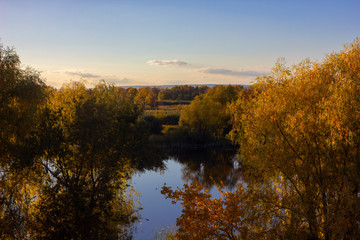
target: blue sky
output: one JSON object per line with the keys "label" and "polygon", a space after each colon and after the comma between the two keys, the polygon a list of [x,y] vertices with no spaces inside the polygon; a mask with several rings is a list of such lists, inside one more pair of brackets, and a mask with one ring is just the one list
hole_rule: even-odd
{"label": "blue sky", "polygon": [[284,57],[288,64],[294,64],[306,58],[321,61],[326,54],[341,50],[344,44],[352,42],[355,38],[360,36],[360,1],[341,0],[335,1],[243,0],[184,0],[180,1],[164,0],[47,0],[0,0],[0,41],[6,46],[14,46],[24,65],[29,65],[40,71],[48,84],[57,87],[70,80],[86,79],[90,85],[102,79],[120,86],[140,85],[189,84],[249,84],[255,80],[255,76],[269,72],[278,58]]}

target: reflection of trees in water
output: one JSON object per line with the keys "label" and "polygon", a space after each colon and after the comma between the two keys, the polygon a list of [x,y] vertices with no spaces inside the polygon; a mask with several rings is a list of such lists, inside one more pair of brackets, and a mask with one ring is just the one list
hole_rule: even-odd
{"label": "reflection of trees in water", "polygon": [[182,175],[183,180],[188,183],[197,182],[207,188],[210,188],[214,186],[214,184],[222,184],[230,190],[233,189],[236,184],[240,179],[242,171],[240,161],[234,149],[214,149],[216,150],[200,151],[191,151],[174,153],[172,156],[175,160],[183,164]]}
{"label": "reflection of trees in water", "polygon": [[[10,79],[2,67],[16,61],[16,55],[9,56],[11,61],[4,61],[0,44],[0,85],[4,79],[11,83],[8,88],[0,90],[0,99],[12,92],[20,92],[18,97],[15,93],[11,100],[16,103],[3,106],[0,100],[0,116],[10,115],[6,112],[14,112],[8,119],[0,119],[0,181],[0,239],[128,239],[132,236],[134,224],[137,220],[137,208],[131,198],[131,192],[127,192],[127,181],[136,164],[135,157],[144,135],[136,121],[141,112],[137,105],[130,102],[114,87],[102,83],[88,91],[83,83],[72,83],[62,87],[60,91],[46,87],[32,79],[37,79],[36,75],[24,73],[20,78]],[[23,91],[33,93],[36,89],[46,97],[46,101],[41,102],[40,99],[27,99],[23,97]],[[19,63],[15,66],[7,72],[18,72]],[[11,88],[16,82],[18,86]]]}
{"label": "reflection of trees in water", "polygon": [[162,171],[166,170],[166,166],[164,162],[165,159],[167,159],[167,156],[164,150],[163,150],[155,143],[150,141],[148,142],[144,142],[136,151],[136,168],[137,172],[144,172],[147,170],[157,171]]}

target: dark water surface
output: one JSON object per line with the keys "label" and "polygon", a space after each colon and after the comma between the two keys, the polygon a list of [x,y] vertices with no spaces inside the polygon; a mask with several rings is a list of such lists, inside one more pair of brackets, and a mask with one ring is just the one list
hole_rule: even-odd
{"label": "dark water surface", "polygon": [[176,225],[176,218],[181,215],[181,207],[180,203],[172,204],[170,199],[166,199],[160,192],[164,183],[174,189],[177,187],[182,187],[185,183],[189,184],[193,181],[197,181],[208,188],[213,197],[219,197],[220,195],[214,184],[221,181],[230,191],[240,179],[241,175],[241,171],[239,162],[234,151],[216,151],[184,153],[171,157],[164,161],[166,166],[166,170],[158,172],[154,171],[146,171],[135,175],[132,180],[132,184],[137,192],[141,195],[138,199],[143,209],[140,212],[141,216],[141,220],[137,227],[137,231],[135,235],[135,239],[143,240],[154,239],[155,232],[163,228],[171,227]]}

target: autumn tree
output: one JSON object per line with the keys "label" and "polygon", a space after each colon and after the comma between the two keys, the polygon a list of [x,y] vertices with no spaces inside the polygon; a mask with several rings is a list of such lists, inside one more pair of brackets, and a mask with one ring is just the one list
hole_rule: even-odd
{"label": "autumn tree", "polygon": [[27,216],[26,209],[29,203],[26,195],[29,190],[29,186],[23,177],[28,174],[35,155],[35,150],[33,144],[32,132],[34,129],[39,105],[44,97],[44,84],[38,72],[30,68],[22,68],[20,60],[14,49],[4,47],[0,44],[0,238],[5,239],[22,239],[25,235],[24,227]]}
{"label": "autumn tree", "polygon": [[222,137],[226,135],[231,129],[230,116],[226,111],[227,104],[236,99],[237,94],[236,89],[231,86],[224,86],[220,85],[208,90],[206,94],[197,97],[187,106],[182,109],[179,124],[181,127],[189,129],[190,132],[195,132],[202,136],[211,136],[215,138]]}
{"label": "autumn tree", "polygon": [[142,87],[138,89],[136,95],[134,99],[136,103],[138,103],[140,106],[145,107],[147,106],[154,107],[156,104],[158,90],[157,88],[153,89],[149,87]]}
{"label": "autumn tree", "polygon": [[273,216],[282,221],[285,235],[287,229],[296,229],[296,233],[308,239],[347,239],[359,236],[360,202],[359,198],[360,168],[359,156],[360,142],[359,94],[360,68],[360,43],[357,39],[353,44],[347,45],[343,51],[328,55],[322,63],[314,63],[307,60],[296,66],[289,68],[282,64],[278,64],[270,75],[258,79],[256,97],[248,101],[239,101],[233,105],[233,114],[236,124],[232,133],[233,138],[240,144],[243,160],[261,172],[264,179],[269,182],[269,186],[280,196],[279,202],[273,202],[269,199],[269,206],[279,206],[283,211],[279,214]]}
{"label": "autumn tree", "polygon": [[[239,184],[239,190],[228,194],[235,194],[234,198],[211,199],[208,195],[201,193],[202,189],[195,186],[186,186],[181,190],[173,190],[165,187],[162,192],[171,199],[183,201],[184,210],[177,223],[179,228],[178,236],[189,236],[188,239],[215,239],[221,234],[223,239],[337,239],[357,239],[360,234],[359,222],[360,218],[360,149],[360,42],[357,38],[352,44],[346,46],[341,52],[328,55],[323,62],[318,63],[307,60],[293,67],[287,67],[281,62],[276,65],[271,74],[259,78],[251,93],[247,94],[230,106],[234,126],[230,136],[241,146],[240,151],[242,163],[247,169],[242,175],[246,185]],[[226,210],[227,206],[234,206],[235,216]]]}
{"label": "autumn tree", "polygon": [[38,185],[38,196],[32,207],[30,234],[34,239],[124,239],[128,237],[128,228],[136,219],[136,212],[126,194],[127,185],[126,181],[130,176],[132,169],[131,159],[138,139],[135,123],[140,113],[136,104],[127,101],[118,91],[115,87],[101,83],[89,92],[82,83],[73,82],[62,87],[59,91],[55,90],[49,91],[48,101],[43,108],[42,118],[37,127],[37,135],[42,152],[39,156],[37,166],[42,178]]}
{"label": "autumn tree", "polygon": [[220,198],[213,198],[205,187],[195,182],[189,185],[185,184],[183,188],[174,190],[170,187],[164,186],[161,192],[168,198],[172,199],[172,203],[180,202],[183,208],[181,216],[177,219],[176,224],[178,229],[175,235],[176,239],[187,239],[191,240],[210,239],[227,239],[231,240],[246,239],[268,239],[275,234],[273,230],[266,227],[272,223],[268,221],[270,212],[261,210],[261,204],[254,194],[250,191],[245,190],[244,185],[240,183],[231,191],[225,191],[221,189],[225,187],[221,184],[217,186],[221,196]]}

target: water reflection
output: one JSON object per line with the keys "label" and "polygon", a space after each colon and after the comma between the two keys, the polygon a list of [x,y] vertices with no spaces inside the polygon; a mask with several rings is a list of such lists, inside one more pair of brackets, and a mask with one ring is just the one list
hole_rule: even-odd
{"label": "water reflection", "polygon": [[209,189],[215,185],[224,185],[228,190],[232,190],[240,179],[242,171],[240,161],[235,149],[212,149],[214,150],[200,151],[186,151],[171,153],[171,158],[183,165],[182,172],[182,178],[185,183],[189,184],[195,181]]}
{"label": "water reflection", "polygon": [[[181,204],[174,205],[160,193],[161,187],[165,184],[174,188],[181,187],[185,183],[189,184],[196,181],[206,187],[214,197],[220,197],[219,193],[213,185],[222,183],[228,190],[232,190],[237,182],[241,180],[242,167],[235,149],[213,149],[205,151],[182,151],[167,153],[155,151],[147,154],[148,159],[144,158],[137,173],[132,177],[132,184],[141,196],[138,200],[140,201],[142,209],[140,212],[141,218],[141,223],[137,226],[138,230],[134,239],[154,239],[155,232],[163,227],[176,225],[176,218],[181,215]],[[150,163],[156,163],[153,167]]]}

